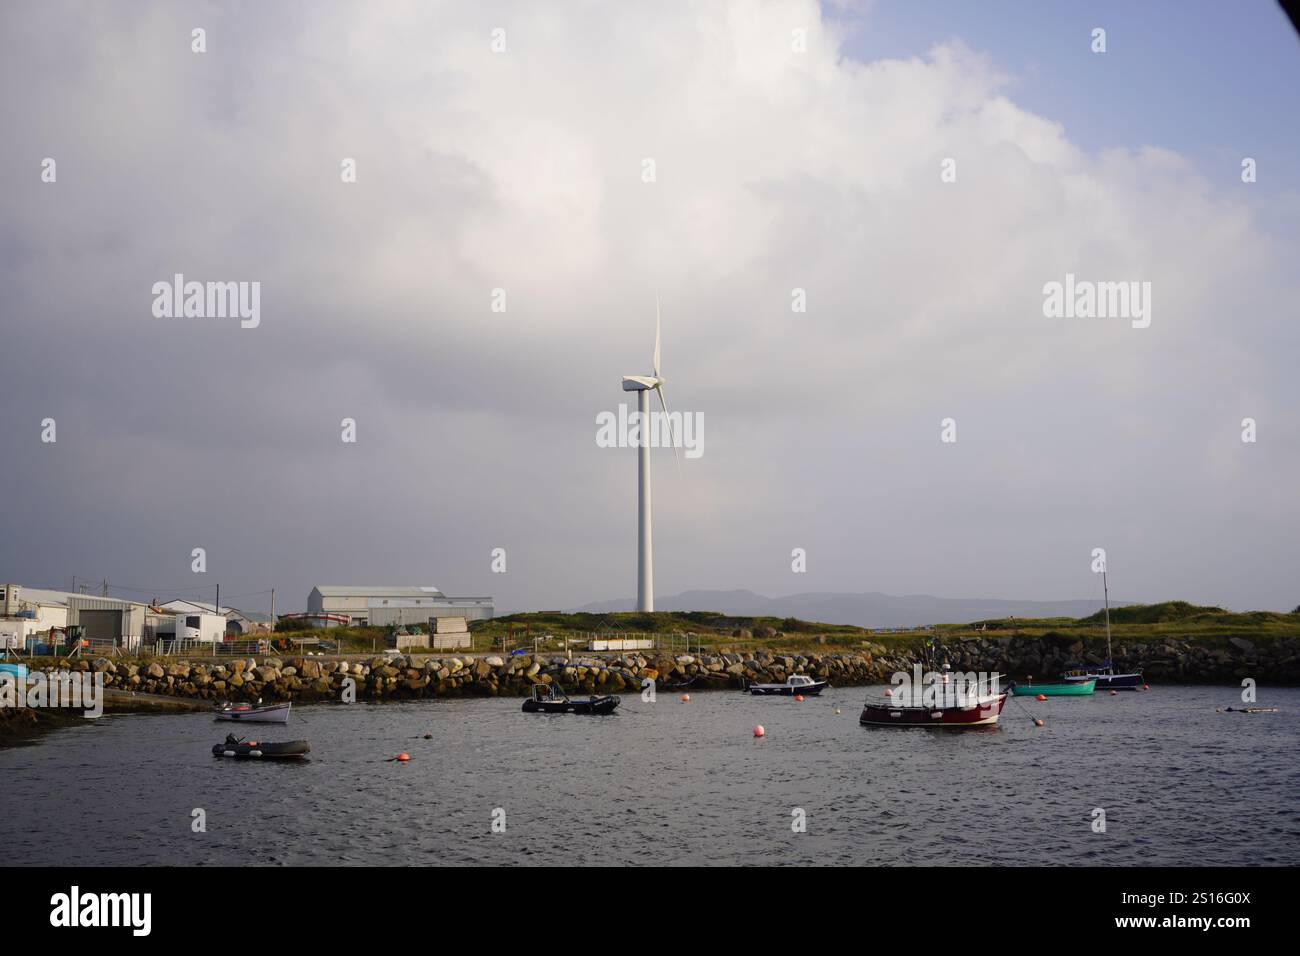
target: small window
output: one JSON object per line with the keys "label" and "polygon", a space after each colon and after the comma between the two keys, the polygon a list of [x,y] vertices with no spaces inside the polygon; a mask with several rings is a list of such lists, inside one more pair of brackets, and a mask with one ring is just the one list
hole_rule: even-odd
{"label": "small window", "polygon": [[185,626],[189,628],[193,628],[197,629],[200,628],[200,616],[188,616],[186,619]]}

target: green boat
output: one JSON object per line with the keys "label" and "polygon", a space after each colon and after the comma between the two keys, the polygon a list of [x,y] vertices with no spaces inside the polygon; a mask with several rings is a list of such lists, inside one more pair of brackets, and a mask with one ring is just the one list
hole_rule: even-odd
{"label": "green boat", "polygon": [[1012,683],[1010,689],[1015,696],[1076,696],[1093,695],[1096,683],[1095,678],[1090,680],[1069,683],[1025,684]]}

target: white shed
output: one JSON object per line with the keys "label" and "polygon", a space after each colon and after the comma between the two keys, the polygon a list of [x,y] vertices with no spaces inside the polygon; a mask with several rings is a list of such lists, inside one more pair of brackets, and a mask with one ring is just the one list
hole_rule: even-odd
{"label": "white shed", "polygon": [[183,644],[194,643],[221,643],[225,641],[227,619],[224,615],[197,613],[180,613],[175,616],[175,639]]}

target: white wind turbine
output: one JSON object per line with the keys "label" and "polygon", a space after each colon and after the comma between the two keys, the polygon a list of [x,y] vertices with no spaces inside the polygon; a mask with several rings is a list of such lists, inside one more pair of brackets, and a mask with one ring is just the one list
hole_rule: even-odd
{"label": "white wind turbine", "polygon": [[650,391],[658,394],[670,432],[674,453],[678,455],[676,441],[662,389],[665,379],[660,376],[660,328],[659,303],[656,297],[656,336],[652,363],[653,371],[651,376],[628,375],[622,377],[622,390],[639,392],[640,434],[638,461],[638,565],[637,610],[645,612],[653,611],[653,580],[650,469]]}

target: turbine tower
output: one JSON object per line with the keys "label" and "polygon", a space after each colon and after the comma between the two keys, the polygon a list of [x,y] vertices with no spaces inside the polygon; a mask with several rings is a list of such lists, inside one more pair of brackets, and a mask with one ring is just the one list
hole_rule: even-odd
{"label": "turbine tower", "polygon": [[[637,611],[653,612],[653,578],[650,467],[650,391],[657,393],[671,432],[672,426],[662,388],[665,381],[660,374],[660,328],[659,303],[656,297],[656,334],[651,376],[630,375],[622,377],[622,390],[638,392],[638,408],[640,415],[638,458],[638,566]],[[674,433],[671,438],[675,454],[677,449]]]}

